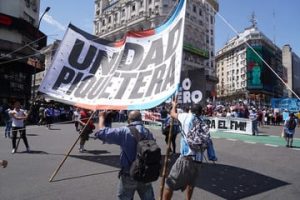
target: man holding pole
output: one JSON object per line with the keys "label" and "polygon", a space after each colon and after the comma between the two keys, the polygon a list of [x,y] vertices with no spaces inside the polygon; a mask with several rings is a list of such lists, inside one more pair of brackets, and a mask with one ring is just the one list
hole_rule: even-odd
{"label": "man holding pole", "polygon": [[147,129],[143,125],[141,113],[138,111],[131,111],[128,117],[129,125],[127,126],[116,128],[105,127],[105,112],[99,112],[99,131],[95,133],[95,136],[104,142],[111,144],[115,144],[121,147],[120,161],[121,169],[119,175],[118,193],[117,195],[119,200],[132,200],[134,196],[136,190],[142,200],[153,200],[155,199],[153,190],[151,182],[149,183],[138,182],[131,177],[129,171],[131,165],[136,158],[137,146],[137,142],[135,138],[131,133],[130,126],[135,127],[142,138],[145,138],[150,140],[154,140],[152,133]]}
{"label": "man holding pole", "polygon": [[[180,156],[172,167],[169,175],[166,180],[166,187],[164,191],[163,198],[165,200],[171,200],[174,190],[186,190],[186,199],[189,200],[191,199],[195,182],[197,178],[198,170],[202,161],[202,157],[201,152],[196,152],[192,150],[188,145],[184,137],[181,138],[181,143]],[[200,117],[202,112],[202,108],[200,104],[196,104],[192,106],[191,112],[187,113],[176,113],[176,108],[177,104],[176,101],[172,101],[171,117],[180,121],[184,133],[188,133],[190,126],[194,116]]]}

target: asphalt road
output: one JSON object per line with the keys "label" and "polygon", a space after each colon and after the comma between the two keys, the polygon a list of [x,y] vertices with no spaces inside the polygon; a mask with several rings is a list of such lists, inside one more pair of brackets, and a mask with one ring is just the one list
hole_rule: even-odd
{"label": "asphalt road", "polygon": [[[0,150],[0,159],[8,159],[8,167],[0,170],[0,200],[6,200],[53,200],[73,200],[116,199],[117,178],[119,163],[118,157],[120,150],[118,146],[105,144],[98,140],[90,139],[86,145],[88,152],[79,154],[77,145],[51,184],[48,180],[78,136],[73,124],[55,124],[52,130],[37,126],[27,126],[27,134],[32,153],[26,153],[22,140],[17,154],[11,154],[11,140],[4,138],[3,127],[1,127]],[[286,148],[284,140],[280,136],[281,128],[268,126],[261,129],[261,136],[244,136],[228,133],[213,133],[215,147],[219,161],[215,164],[206,162],[200,166],[200,172],[194,193],[193,199],[215,200],[220,199],[295,199],[299,199],[300,193],[300,140],[295,138],[294,148]],[[152,130],[164,152],[165,148],[164,139],[160,132],[159,127],[151,126]],[[161,179],[153,183],[157,200],[160,192]],[[173,199],[184,200],[184,194],[178,191],[173,194]],[[299,129],[297,129],[296,137],[300,137]],[[121,124],[113,124],[118,127]]]}

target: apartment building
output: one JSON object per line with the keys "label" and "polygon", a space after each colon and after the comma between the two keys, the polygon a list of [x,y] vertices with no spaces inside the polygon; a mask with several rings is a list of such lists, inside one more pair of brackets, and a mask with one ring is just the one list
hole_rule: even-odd
{"label": "apartment building", "polygon": [[[209,0],[205,1],[199,0],[188,0],[187,2],[185,27],[184,34],[183,63],[182,61],[182,82],[187,78],[191,79],[192,87],[189,88],[191,93],[194,90],[201,91],[202,95],[202,99],[210,98],[217,82],[217,78],[215,72],[215,59],[214,50],[215,46],[214,42],[215,32],[215,14],[218,9],[218,2],[215,0]],[[94,34],[98,36],[112,41],[116,41],[122,39],[126,32],[144,30],[156,27],[164,23],[176,5],[177,0],[95,0],[95,11]]]}
{"label": "apartment building", "polygon": [[283,96],[283,84],[275,74],[275,73],[285,81],[287,81],[287,78],[284,73],[285,69],[282,65],[282,56],[281,49],[278,47],[257,28],[256,23],[253,23],[251,27],[246,28],[243,32],[232,38],[227,42],[223,48],[217,51],[216,56],[216,63],[217,77],[219,78],[219,82],[217,85],[217,96],[221,99],[228,100],[249,99],[268,102],[273,97],[279,97]]}
{"label": "apartment building", "polygon": [[[288,45],[284,45],[282,49],[282,61],[283,65],[287,70],[287,83],[290,88],[299,96],[300,96],[300,59],[292,50],[291,46],[287,44]],[[291,91],[288,91],[288,96],[291,97],[295,97],[295,95],[293,95]]]}
{"label": "apartment building", "polygon": [[[21,101],[21,103],[27,105],[31,97],[31,88],[32,74],[39,71],[43,70],[43,66],[37,58],[32,56],[33,55],[38,53],[37,49],[39,49],[45,46],[47,41],[47,37],[43,33],[38,30],[39,18],[40,0],[16,0],[10,1],[4,0],[0,0],[0,76],[0,105],[10,103],[17,100]],[[37,40],[37,42],[32,42]]]}

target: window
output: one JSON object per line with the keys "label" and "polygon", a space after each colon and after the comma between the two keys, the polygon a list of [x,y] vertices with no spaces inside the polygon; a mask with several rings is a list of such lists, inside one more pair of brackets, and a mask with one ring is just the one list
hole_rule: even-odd
{"label": "window", "polygon": [[108,23],[111,23],[111,16],[109,16],[108,19]]}
{"label": "window", "polygon": [[102,26],[105,26],[105,19],[103,19],[102,22]]}
{"label": "window", "polygon": [[133,5],[132,8],[132,12],[136,11],[135,10],[135,5]]}
{"label": "window", "polygon": [[196,5],[193,5],[193,12],[196,13],[197,12]]}
{"label": "window", "polygon": [[25,12],[24,13],[24,20],[28,21],[29,23],[34,24],[35,22],[34,18],[30,16],[30,15]]}
{"label": "window", "polygon": [[28,7],[29,9],[30,5],[30,0],[25,0],[25,4],[27,8]]}
{"label": "window", "polygon": [[198,12],[201,17],[202,15],[202,11],[203,10],[199,9],[199,12]]}

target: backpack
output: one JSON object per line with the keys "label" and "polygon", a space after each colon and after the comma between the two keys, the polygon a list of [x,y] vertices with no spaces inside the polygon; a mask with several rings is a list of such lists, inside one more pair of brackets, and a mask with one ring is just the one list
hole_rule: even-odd
{"label": "backpack", "polygon": [[297,124],[296,123],[295,119],[294,118],[290,118],[287,123],[287,126],[288,130],[294,130],[295,129]]}
{"label": "backpack", "polygon": [[190,148],[194,151],[198,151],[202,152],[207,149],[208,144],[210,140],[210,134],[208,125],[200,118],[195,116],[191,123],[190,128],[188,132],[185,136],[187,142]]}
{"label": "backpack", "polygon": [[132,126],[130,127],[129,128],[132,135],[133,135],[137,142],[136,158],[132,164],[131,163],[130,172],[130,176],[135,180],[139,182],[147,183],[152,182],[157,180],[160,174],[161,164],[161,150],[158,145],[157,145],[155,140],[143,139],[142,139],[140,134],[136,128]]}

